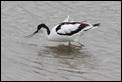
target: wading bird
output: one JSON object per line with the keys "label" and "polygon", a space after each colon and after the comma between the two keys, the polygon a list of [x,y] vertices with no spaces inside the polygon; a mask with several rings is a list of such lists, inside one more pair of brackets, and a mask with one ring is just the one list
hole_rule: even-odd
{"label": "wading bird", "polygon": [[38,25],[37,28],[37,30],[32,34],[28,36],[33,36],[37,33],[38,33],[41,28],[42,28],[46,29],[47,33],[47,37],[49,41],[64,42],[69,42],[69,44],[72,44],[70,42],[76,42],[80,44],[81,46],[82,44],[78,41],[79,37],[81,37],[82,34],[87,31],[91,29],[93,29],[98,26],[100,26],[100,23],[93,24],[85,23],[84,24],[85,21],[80,22],[70,21],[69,20],[69,15],[65,20],[57,25],[53,28],[52,28],[51,32],[50,30],[47,25],[46,25],[43,23]]}

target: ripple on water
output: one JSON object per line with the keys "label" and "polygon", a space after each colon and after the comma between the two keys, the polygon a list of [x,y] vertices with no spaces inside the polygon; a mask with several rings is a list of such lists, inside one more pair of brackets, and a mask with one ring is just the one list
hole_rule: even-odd
{"label": "ripple on water", "polygon": [[67,76],[72,76],[81,77],[82,75],[82,74],[90,72],[93,68],[94,69],[97,64],[97,59],[93,56],[95,55],[90,54],[84,46],[81,47],[73,45],[69,46],[70,45],[64,45],[60,44],[62,45],[50,46],[45,46],[45,48],[41,48],[38,53],[38,57],[36,62],[39,64],[42,70],[50,71],[50,72],[55,74],[55,73],[59,75],[60,77],[60,75],[64,75],[65,77],[65,74],[67,79],[69,77]]}

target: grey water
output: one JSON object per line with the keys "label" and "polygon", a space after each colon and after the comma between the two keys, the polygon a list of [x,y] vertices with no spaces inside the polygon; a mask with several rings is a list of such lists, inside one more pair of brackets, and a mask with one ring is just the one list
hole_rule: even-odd
{"label": "grey water", "polygon": [[[55,81],[59,80],[64,81],[116,81],[114,80],[121,81],[121,1],[1,1],[1,80],[4,81]],[[82,21],[87,20],[85,21],[92,24],[97,23],[101,23],[101,26],[93,30],[87,32],[78,40],[85,46],[79,47],[78,44],[73,42],[71,46],[68,45],[68,42],[51,42],[47,40],[45,35],[43,31],[30,38],[23,38],[26,36],[34,32],[38,24],[45,23],[51,29],[56,25],[65,19],[69,15],[71,20],[78,21]]]}

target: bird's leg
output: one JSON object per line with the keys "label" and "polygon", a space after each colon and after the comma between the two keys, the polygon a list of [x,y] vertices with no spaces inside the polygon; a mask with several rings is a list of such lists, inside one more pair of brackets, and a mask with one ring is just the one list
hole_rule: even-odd
{"label": "bird's leg", "polygon": [[71,42],[69,40],[69,45],[71,45]]}
{"label": "bird's leg", "polygon": [[77,41],[77,43],[81,45],[81,46],[85,46],[84,45]]}

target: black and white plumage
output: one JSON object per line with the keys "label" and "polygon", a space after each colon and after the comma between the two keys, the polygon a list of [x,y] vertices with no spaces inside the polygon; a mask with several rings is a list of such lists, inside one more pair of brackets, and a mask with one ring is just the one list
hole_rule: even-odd
{"label": "black and white plumage", "polygon": [[70,42],[71,41],[78,42],[79,44],[78,39],[82,34],[83,33],[86,31],[87,31],[96,27],[100,25],[100,23],[94,24],[93,25],[91,24],[86,23],[82,22],[79,22],[69,21],[69,15],[65,20],[57,25],[53,28],[52,28],[51,32],[50,30],[44,23],[39,25],[38,24],[37,31],[36,31],[30,36],[36,35],[34,34],[38,33],[41,28],[45,28],[47,31],[47,33],[48,37],[47,35],[48,40],[53,41],[62,42],[66,42],[66,41]]}

